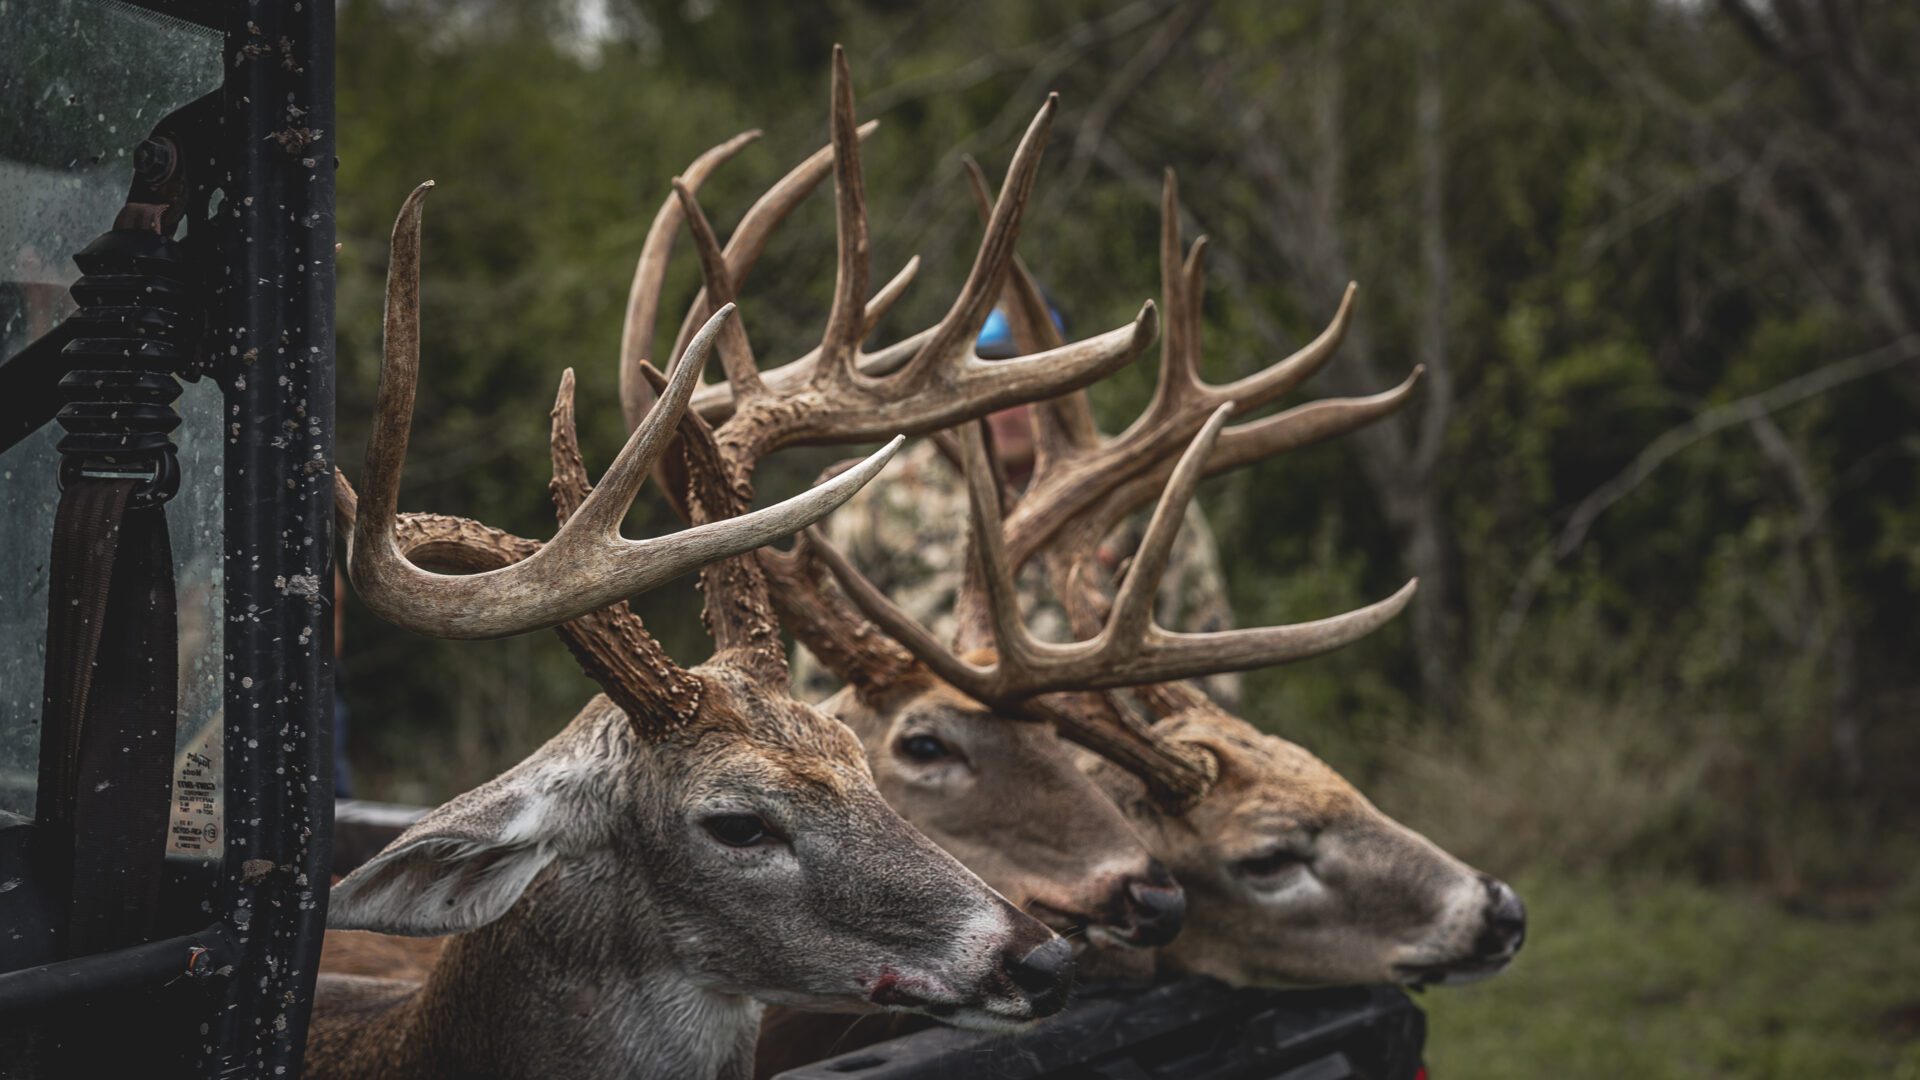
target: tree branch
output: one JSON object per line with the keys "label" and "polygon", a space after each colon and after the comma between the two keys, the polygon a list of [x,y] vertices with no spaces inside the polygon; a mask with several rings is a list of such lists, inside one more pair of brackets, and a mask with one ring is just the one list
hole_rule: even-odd
{"label": "tree branch", "polygon": [[1825,365],[1763,391],[1703,410],[1689,420],[1661,434],[1641,450],[1625,469],[1595,489],[1575,506],[1555,539],[1536,554],[1511,595],[1498,627],[1493,652],[1493,668],[1503,666],[1540,588],[1556,567],[1582,546],[1600,516],[1643,484],[1660,467],[1686,449],[1727,428],[1747,424],[1850,383],[1879,374],[1920,359],[1920,334],[1909,334],[1877,349]]}

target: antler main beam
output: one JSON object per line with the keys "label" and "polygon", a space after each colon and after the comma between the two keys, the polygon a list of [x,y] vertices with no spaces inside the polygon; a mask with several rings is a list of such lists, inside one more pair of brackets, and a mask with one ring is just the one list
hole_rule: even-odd
{"label": "antler main beam", "polygon": [[626,540],[618,528],[646,476],[673,437],[712,342],[734,312],[730,304],[715,314],[694,338],[660,400],[634,432],[602,480],[550,540],[527,558],[501,569],[466,575],[443,575],[426,570],[406,559],[395,537],[398,492],[419,376],[419,289],[421,217],[430,182],[417,188],[404,203],[393,232],[381,378],[358,510],[349,547],[349,569],[356,587],[373,611],[394,624],[435,636],[457,638],[497,637],[552,626],[646,590],[718,559],[749,551],[812,524],[841,504],[876,474],[896,447],[886,447],[830,484],[754,513],[647,540]]}

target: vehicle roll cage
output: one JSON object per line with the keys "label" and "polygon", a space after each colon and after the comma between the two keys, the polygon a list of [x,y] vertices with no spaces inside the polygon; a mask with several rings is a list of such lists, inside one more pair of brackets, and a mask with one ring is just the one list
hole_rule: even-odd
{"label": "vehicle roll cage", "polygon": [[[33,956],[31,949],[0,950],[0,1025],[18,1047],[23,1029],[64,1029],[77,1017],[94,1016],[93,1043],[82,1060],[118,1055],[144,1075],[297,1076],[326,916],[332,820],[332,468],[334,456],[334,3],[239,3],[210,0],[123,0],[132,5],[221,34],[223,81],[219,89],[167,119],[193,122],[129,150],[135,188],[163,173],[168,152],[189,165],[187,188],[170,193],[191,216],[175,278],[190,277],[196,292],[193,334],[171,324],[154,333],[186,348],[165,363],[123,362],[125,388],[162,430],[177,377],[213,379],[223,396],[223,713],[222,859],[193,870],[169,863],[152,940],[89,955]],[[0,450],[55,419],[74,433],[76,388],[61,386],[89,332],[78,315],[0,364]],[[34,837],[0,835],[0,879],[22,879],[7,909],[19,926],[47,918],[58,894],[35,876]],[[101,240],[128,257],[107,266],[117,274],[157,272],[138,250],[128,254],[129,233],[155,240],[159,230],[132,228],[125,212]],[[129,325],[140,322],[141,288],[81,295],[81,316],[103,304]],[[163,431],[138,437],[158,458],[169,458]],[[74,1061],[42,1035],[37,1051]],[[56,483],[56,477],[14,477],[10,484]]]}

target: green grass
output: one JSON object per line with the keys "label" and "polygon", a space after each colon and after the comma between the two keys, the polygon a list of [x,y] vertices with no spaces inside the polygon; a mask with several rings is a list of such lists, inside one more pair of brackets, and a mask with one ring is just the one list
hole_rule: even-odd
{"label": "green grass", "polygon": [[1435,1080],[1536,1078],[1888,1077],[1920,1080],[1920,900],[1910,896],[1886,905],[1873,917],[1838,920],[1790,913],[1753,895],[1670,882],[1604,884],[1533,872],[1516,881],[1530,907],[1530,942],[1512,969],[1490,982],[1429,992],[1421,1000],[1429,1015],[1428,1057]]}

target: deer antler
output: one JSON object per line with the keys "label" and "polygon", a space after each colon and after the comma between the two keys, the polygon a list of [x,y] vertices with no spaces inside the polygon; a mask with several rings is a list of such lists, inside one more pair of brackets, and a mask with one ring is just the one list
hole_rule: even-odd
{"label": "deer antler", "polygon": [[[597,682],[642,734],[654,738],[697,713],[703,688],[700,679],[678,665],[652,637],[624,599],[608,607],[579,616],[555,628],[586,673]],[[465,518],[433,514],[401,513],[393,531],[403,558],[422,566],[459,573],[489,572],[521,562],[539,551],[541,544]],[[554,473],[549,487],[560,524],[564,524],[581,506],[592,491],[580,452],[575,422],[573,371],[564,371],[552,414],[551,450]],[[341,533],[352,534],[357,516],[358,498],[349,481],[336,469],[336,515]]]}
{"label": "deer antler", "polygon": [[828,583],[826,570],[811,539],[804,533],[797,536],[794,550],[786,553],[768,546],[759,553],[782,624],[838,677],[867,693],[879,693],[926,678],[929,669],[849,604],[842,592]]}
{"label": "deer antler", "polygon": [[1008,707],[1047,692],[1106,689],[1271,665],[1319,655],[1366,635],[1399,612],[1414,591],[1411,582],[1392,597],[1356,611],[1309,623],[1195,634],[1169,632],[1151,620],[1153,593],[1204,465],[1233,406],[1218,407],[1178,462],[1104,628],[1091,639],[1066,644],[1040,641],[1021,620],[1013,570],[1002,533],[999,496],[980,429],[970,424],[960,438],[968,485],[974,548],[988,605],[996,660],[987,666],[972,664],[948,649],[870,583],[814,530],[808,531],[826,564],[858,608],[955,687],[991,706]]}
{"label": "deer antler", "polygon": [[[1330,324],[1312,341],[1288,357],[1261,371],[1220,387],[1205,383],[1199,375],[1206,238],[1197,238],[1182,260],[1176,176],[1168,169],[1163,183],[1160,258],[1163,299],[1169,311],[1156,390],[1146,410],[1118,437],[1087,443],[1084,436],[1064,440],[1041,426],[1037,433],[1050,453],[1042,453],[1025,498],[1007,519],[1007,551],[1015,568],[1029,560],[1064,527],[1103,535],[1168,485],[1176,451],[1190,442],[1219,408],[1231,406],[1233,415],[1246,416],[1293,390],[1331,361],[1347,330],[1357,286],[1350,283]],[[1346,433],[1396,410],[1409,398],[1423,371],[1418,365],[1401,385],[1370,397],[1325,399],[1223,428],[1201,475],[1209,476]],[[1085,410],[1084,399],[1072,394],[1042,411],[1057,416]],[[1044,317],[1033,328],[1041,347],[1056,332]],[[1012,282],[1016,288],[1031,289],[1031,278]]]}
{"label": "deer antler", "polygon": [[[864,441],[877,430],[921,432],[1084,385],[1137,355],[1156,330],[1150,302],[1133,325],[1074,346],[1061,343],[1018,362],[985,362],[970,348],[1013,261],[1013,244],[1055,103],[1051,97],[1027,132],[1009,168],[1008,193],[989,213],[986,238],[958,298],[939,324],[879,353],[861,354],[860,345],[909,278],[914,265],[862,304],[869,278],[864,186],[857,145],[867,129],[855,126],[851,84],[844,53],[836,48],[832,89],[832,157],[835,178],[838,255],[834,298],[820,348],[782,367],[760,372],[744,334],[729,333],[718,341],[727,382],[699,390],[693,409],[718,424],[709,474],[731,470],[733,498],[745,498],[757,460],[783,445]],[[757,556],[783,623],[852,682],[874,690],[926,676],[926,667],[880,633],[825,582],[804,537],[791,555],[764,548]],[[687,177],[675,184],[676,220],[686,222],[701,266],[703,287],[687,319],[732,299],[771,229],[818,180],[816,154],[756,203],[724,249],[708,223]],[[1019,715],[1056,721],[1063,733],[1160,782],[1159,789],[1197,797],[1212,780],[1204,766],[1161,748],[1137,721],[1070,714],[1050,703],[1032,702]],[[664,262],[642,258],[651,277],[635,285],[636,294],[659,287]],[[627,339],[643,341],[651,335],[651,323]],[[650,320],[654,305],[638,309]]]}
{"label": "deer antler", "polygon": [[[1147,412],[1117,439],[1101,441],[1084,394],[1077,392],[1035,408],[1037,471],[1003,525],[1002,498],[980,427],[968,424],[954,441],[968,485],[973,551],[961,597],[962,637],[979,622],[996,649],[992,664],[974,664],[941,643],[878,591],[813,529],[805,537],[857,607],[941,678],[995,709],[1017,712],[1050,705],[1098,728],[1128,719],[1099,693],[1064,697],[1056,692],[1135,688],[1158,713],[1193,705],[1197,690],[1174,680],[1295,660],[1326,652],[1364,636],[1397,614],[1415,590],[1414,581],[1376,604],[1318,622],[1201,634],[1172,633],[1152,622],[1153,596],[1194,489],[1205,475],[1348,430],[1398,407],[1414,381],[1374,398],[1320,402],[1229,429],[1227,419],[1273,400],[1329,360],[1350,316],[1351,286],[1333,325],[1308,347],[1270,369],[1223,388],[1199,380],[1202,241],[1181,260],[1176,188],[1170,171],[1163,194],[1162,273],[1169,325],[1158,387]],[[1020,617],[1014,582],[1019,567],[1037,554],[1047,554],[1053,583],[1082,641],[1063,644],[1037,640]],[[1119,593],[1109,606],[1086,578],[1095,545],[1158,490],[1160,499]],[[1002,299],[1019,349],[1043,349],[1059,338],[1032,277],[1016,263]],[[976,197],[985,204],[985,180],[971,167]],[[1163,758],[1170,748],[1155,745],[1153,757]],[[1186,442],[1176,461],[1169,451]]]}
{"label": "deer antler", "polygon": [[441,575],[408,561],[396,533],[398,489],[408,441],[419,366],[418,298],[421,211],[430,182],[417,188],[404,203],[393,232],[385,325],[385,343],[377,408],[349,549],[350,576],[371,609],[394,624],[436,636],[459,638],[496,637],[554,625],[656,586],[687,571],[760,546],[805,527],[837,507],[875,475],[899,444],[890,445],[830,484],[750,515],[705,524],[665,537],[631,542],[619,536],[619,525],[645,477],[672,438],[713,340],[734,313],[730,305],[716,312],[694,338],[657,406],[642,420],[606,474],[547,543],[508,566],[467,575]]}
{"label": "deer antler", "polygon": [[[730,379],[700,392],[697,411],[721,424],[715,434],[731,461],[753,461],[785,446],[840,444],[939,430],[1012,404],[1044,399],[1086,386],[1140,355],[1157,331],[1156,309],[1149,301],[1130,325],[1015,361],[988,362],[970,347],[1006,276],[1056,104],[1050,96],[1020,142],[973,266],[948,313],[934,326],[889,348],[866,355],[860,347],[881,313],[903,289],[913,268],[866,300],[869,265],[865,199],[851,84],[844,52],[836,47],[833,66],[831,163],[835,180],[838,253],[834,298],[820,348],[782,367],[760,372],[739,338],[721,348]],[[684,181],[674,193],[700,254],[705,287],[688,318],[697,318],[735,294],[765,237],[812,183],[811,159],[757,204],[724,250],[703,222],[694,185]],[[657,289],[660,275],[652,275],[641,286]]]}
{"label": "deer antler", "polygon": [[[715,306],[729,303],[766,242],[766,236],[821,179],[827,164],[835,175],[837,263],[834,297],[819,348],[782,368],[760,372],[744,329],[730,325],[717,338],[726,383],[707,388],[702,415],[720,420],[714,435],[718,466],[727,472],[737,501],[750,499],[752,472],[759,459],[785,445],[867,442],[881,435],[930,431],[985,414],[1004,405],[1042,399],[1089,383],[1139,355],[1156,330],[1153,304],[1147,303],[1133,325],[1013,363],[989,363],[974,355],[970,343],[988,314],[1010,263],[1019,222],[1033,184],[1055,101],[1050,97],[1023,138],[1009,169],[1006,195],[994,210],[979,255],[949,312],[936,326],[884,351],[864,356],[859,347],[887,306],[903,290],[914,266],[868,300],[869,245],[859,143],[866,130],[856,124],[851,79],[843,49],[835,48],[831,89],[831,144],[826,159],[816,153],[761,198],[724,248],[697,201],[696,186],[706,164],[723,159],[735,142],[710,150],[674,186],[674,212],[663,208],[657,221],[685,222],[698,257],[704,285],[687,316],[689,323]],[[623,363],[622,387],[644,387],[647,381],[634,376],[637,348],[650,337],[672,233],[655,229],[636,275]],[[628,395],[630,423],[635,415],[631,403],[651,397],[649,388]],[[776,563],[766,562],[769,572],[785,582]]]}
{"label": "deer antler", "polygon": [[[867,694],[881,694],[925,682],[938,673],[918,655],[864,616],[839,588],[829,586],[827,560],[839,554],[804,532],[790,554],[763,548],[757,555],[771,582],[774,600],[784,625],[835,673]],[[1124,712],[1103,706],[1090,695],[1053,695],[1016,702],[1002,710],[1008,720],[1046,722],[1065,738],[1099,754],[1141,777],[1159,800],[1171,807],[1185,807],[1206,793],[1217,777],[1211,761],[1156,738],[1148,727]]]}

